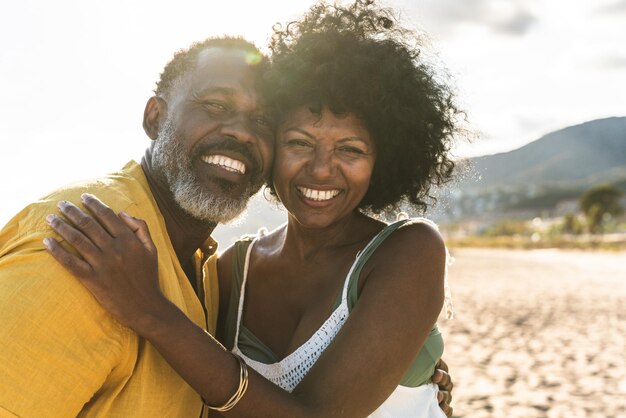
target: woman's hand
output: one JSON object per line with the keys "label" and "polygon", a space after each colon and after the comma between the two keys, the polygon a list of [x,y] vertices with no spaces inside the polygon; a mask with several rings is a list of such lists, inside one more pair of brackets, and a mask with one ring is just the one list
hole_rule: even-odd
{"label": "woman's hand", "polygon": [[94,196],[85,193],[82,197],[83,203],[92,216],[84,212],[72,203],[65,201],[58,203],[62,213],[72,224],[55,215],[49,215],[46,219],[49,225],[74,248],[80,257],[69,252],[53,238],[44,238],[44,243],[50,253],[60,264],[77,277],[80,281],[114,317],[140,334],[148,332],[160,309],[167,300],[160,291],[158,279],[157,251],[150,237],[146,223],[123,212],[118,215]]}

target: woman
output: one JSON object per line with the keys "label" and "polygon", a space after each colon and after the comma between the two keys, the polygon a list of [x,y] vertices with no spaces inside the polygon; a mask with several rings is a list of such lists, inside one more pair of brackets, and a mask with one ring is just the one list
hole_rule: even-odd
{"label": "woman", "polygon": [[[288,223],[265,236],[241,241],[225,251],[218,263],[221,301],[218,334],[236,356],[228,352],[163,297],[154,274],[130,275],[123,269],[126,262],[140,263],[156,256],[144,224],[123,214],[119,217],[135,232],[148,251],[119,248],[103,257],[109,271],[117,271],[105,281],[95,280],[99,272],[79,278],[108,310],[157,347],[164,357],[215,409],[239,416],[306,417],[310,416],[441,417],[434,387],[427,382],[442,351],[441,337],[434,325],[444,300],[445,247],[436,230],[426,221],[403,221],[388,225],[366,214],[392,210],[404,201],[423,209],[431,186],[448,180],[454,167],[448,156],[456,111],[446,87],[435,82],[431,69],[418,60],[418,51],[402,40],[411,34],[395,25],[388,12],[364,1],[345,8],[317,4],[303,19],[275,32],[272,44],[274,65],[267,77],[267,98],[279,110],[274,169],[268,185],[289,211]],[[94,212],[101,203],[87,198],[86,206]],[[282,390],[264,380],[258,373],[280,386]],[[140,307],[134,301],[140,297],[144,302]]]}

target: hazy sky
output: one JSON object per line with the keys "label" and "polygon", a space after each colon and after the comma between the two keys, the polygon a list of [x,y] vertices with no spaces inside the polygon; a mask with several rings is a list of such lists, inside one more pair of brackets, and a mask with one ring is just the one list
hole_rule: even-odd
{"label": "hazy sky", "polygon": [[[0,16],[0,197],[0,224],[4,224],[24,204],[67,182],[97,176],[116,169],[131,158],[139,159],[149,142],[141,127],[144,105],[164,64],[176,50],[213,34],[238,34],[265,46],[272,24],[300,15],[312,2],[307,0],[217,1],[180,0],[175,2],[135,0],[22,0],[4,2]],[[491,153],[516,148],[550,131],[596,118],[626,115],[626,0],[390,0],[385,3],[401,10],[403,19],[428,32],[430,43],[453,78],[472,129],[480,136],[471,146],[460,146],[456,153],[461,156]]]}

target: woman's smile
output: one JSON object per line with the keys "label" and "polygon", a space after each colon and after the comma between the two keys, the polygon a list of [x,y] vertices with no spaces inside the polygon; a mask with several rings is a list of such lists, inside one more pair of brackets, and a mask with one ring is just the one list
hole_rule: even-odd
{"label": "woman's smile", "polygon": [[295,188],[301,193],[304,198],[315,201],[322,202],[331,200],[337,196],[342,192],[339,189],[323,190],[299,186]]}

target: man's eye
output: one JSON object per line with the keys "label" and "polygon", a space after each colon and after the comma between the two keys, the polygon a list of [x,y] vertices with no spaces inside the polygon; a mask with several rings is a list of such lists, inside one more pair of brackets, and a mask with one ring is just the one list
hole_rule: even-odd
{"label": "man's eye", "polygon": [[205,102],[205,107],[212,112],[223,113],[229,110],[228,109],[227,106],[217,102]]}
{"label": "man's eye", "polygon": [[259,117],[255,119],[256,124],[261,127],[266,128],[270,128],[271,126],[271,124],[267,118],[261,117]]}
{"label": "man's eye", "polygon": [[308,142],[308,141],[300,139],[291,139],[286,141],[287,145],[295,147],[300,147],[305,148],[313,146]]}

